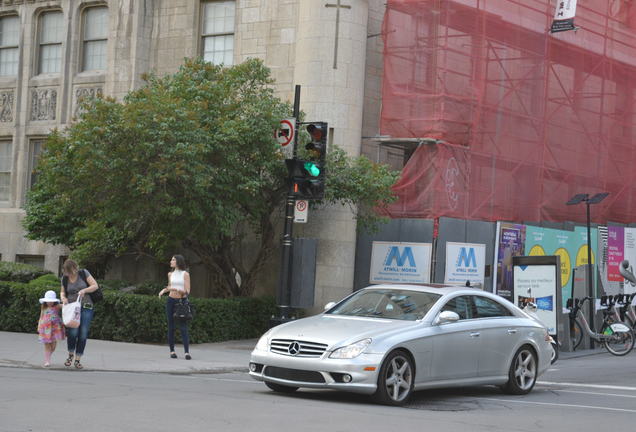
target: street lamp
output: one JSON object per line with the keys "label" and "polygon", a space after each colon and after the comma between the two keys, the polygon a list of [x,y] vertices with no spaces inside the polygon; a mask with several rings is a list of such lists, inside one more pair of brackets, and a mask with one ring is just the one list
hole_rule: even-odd
{"label": "street lamp", "polygon": [[[572,197],[565,205],[576,205],[582,202],[586,203],[587,227],[587,246],[588,268],[587,266],[588,274],[588,295],[593,299],[590,303],[589,320],[591,329],[594,329],[594,313],[595,307],[593,302],[595,302],[595,297],[592,266],[591,251],[590,205],[597,204],[604,200],[610,193],[598,193],[590,198],[588,194],[578,194]],[[595,347],[592,339],[591,344],[591,348]]]}

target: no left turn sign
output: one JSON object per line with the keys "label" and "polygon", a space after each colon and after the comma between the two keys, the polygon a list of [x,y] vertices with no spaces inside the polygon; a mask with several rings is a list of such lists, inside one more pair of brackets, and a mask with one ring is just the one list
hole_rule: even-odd
{"label": "no left turn sign", "polygon": [[281,120],[279,129],[275,130],[275,137],[287,159],[291,159],[293,156],[293,145],[295,130],[295,118],[290,118],[288,119]]}

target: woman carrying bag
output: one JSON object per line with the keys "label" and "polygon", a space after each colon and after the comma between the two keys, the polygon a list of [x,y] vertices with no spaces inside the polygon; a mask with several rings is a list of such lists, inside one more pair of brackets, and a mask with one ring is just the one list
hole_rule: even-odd
{"label": "woman carrying bag", "polygon": [[80,359],[83,355],[88,337],[91,323],[94,313],[94,306],[92,298],[89,294],[96,291],[99,287],[97,283],[90,273],[84,269],[80,270],[76,262],[68,258],[63,265],[63,271],[64,275],[61,282],[61,300],[64,305],[75,302],[79,299],[81,304],[80,323],[78,328],[71,328],[67,327],[67,339],[68,357],[65,362],[65,366],[70,367],[72,363],[76,369],[83,369]]}
{"label": "woman carrying bag", "polygon": [[[160,297],[167,292],[169,293],[166,305],[166,312],[168,324],[168,341],[170,352],[170,357],[176,359],[177,355],[175,351],[175,322],[174,313],[176,304],[187,298],[190,293],[190,276],[186,270],[185,258],[181,255],[174,255],[170,262],[170,266],[173,270],[168,274],[168,286],[160,291],[158,295]],[[189,353],[189,347],[188,328],[186,320],[179,320],[180,331],[184,346],[185,360],[191,360],[191,356]]]}

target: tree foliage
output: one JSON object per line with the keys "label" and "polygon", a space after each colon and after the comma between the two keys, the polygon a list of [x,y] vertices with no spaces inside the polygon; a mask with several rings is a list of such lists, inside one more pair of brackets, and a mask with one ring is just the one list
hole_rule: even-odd
{"label": "tree foliage", "polygon": [[[284,201],[286,169],[273,134],[281,119],[291,116],[291,106],[274,96],[269,70],[258,59],[225,68],[194,59],[187,60],[175,74],[162,77],[148,75],[145,86],[128,94],[123,101],[101,98],[85,101],[80,119],[63,131],[54,131],[49,137],[38,165],[38,181],[29,193],[24,224],[29,238],[70,246],[75,258],[94,267],[103,266],[109,259],[128,253],[149,255],[162,260],[179,248],[186,248],[198,256],[203,264],[220,278],[223,296],[248,295],[253,292],[257,275],[267,263],[277,245],[274,215]],[[381,219],[371,208],[388,204],[393,199],[390,189],[398,174],[363,157],[350,158],[342,150],[334,149],[329,153],[326,203],[352,204],[363,226],[372,226]],[[248,254],[243,252],[245,235],[256,239],[259,245]],[[242,276],[237,283],[236,272]]]}

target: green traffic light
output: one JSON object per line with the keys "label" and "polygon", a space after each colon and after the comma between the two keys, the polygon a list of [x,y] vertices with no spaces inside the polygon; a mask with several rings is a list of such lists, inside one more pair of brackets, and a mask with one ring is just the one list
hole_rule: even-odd
{"label": "green traffic light", "polygon": [[304,164],[304,168],[311,176],[316,177],[320,175],[320,170],[317,165],[311,162],[305,162]]}

